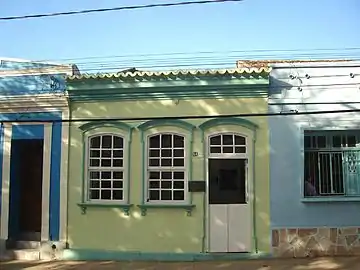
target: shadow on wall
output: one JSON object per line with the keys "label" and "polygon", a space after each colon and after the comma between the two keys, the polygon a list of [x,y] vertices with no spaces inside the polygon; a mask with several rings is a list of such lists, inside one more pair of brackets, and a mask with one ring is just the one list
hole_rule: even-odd
{"label": "shadow on wall", "polygon": [[[302,183],[303,168],[302,140],[300,128],[346,129],[347,124],[353,127],[360,126],[360,120],[357,113],[338,113],[295,115],[279,117],[270,117],[269,121],[270,137],[270,187],[271,197],[276,199],[271,200],[271,226],[277,228],[306,228],[321,227],[325,224],[335,227],[357,226],[360,220],[356,218],[359,206],[358,202],[305,203],[301,201],[303,188]],[[296,84],[288,76],[290,71],[278,72],[279,78],[270,77],[270,87],[269,112],[274,113],[297,111],[302,112],[348,110],[356,110],[360,108],[359,104],[348,104],[354,101],[350,99],[343,103],[335,103],[339,94],[349,97],[356,87],[355,85],[347,87],[341,87],[334,85],[325,86],[318,84],[314,85]],[[326,102],[334,104],[323,104]]]}
{"label": "shadow on wall", "polygon": [[[69,209],[69,239],[70,247],[77,248],[100,248],[98,239],[89,239],[92,232],[100,233],[99,237],[104,244],[104,248],[122,251],[134,251],[138,250],[139,241],[131,241],[132,237],[138,236],[141,231],[151,239],[157,239],[163,243],[163,248],[170,252],[181,253],[190,252],[180,245],[176,246],[176,241],[193,243],[192,247],[193,252],[201,250],[195,246],[200,247],[203,235],[203,228],[198,218],[202,213],[202,194],[193,193],[197,206],[193,211],[192,217],[187,217],[185,211],[178,209],[160,209],[149,210],[147,216],[141,216],[140,211],[136,206],[130,209],[130,216],[125,216],[120,209],[96,208],[88,209],[86,215],[80,216],[81,209],[75,205]],[[151,100],[151,93],[148,99],[136,101],[120,101],[122,106],[112,110],[113,105],[110,101],[85,103],[81,102],[73,102],[71,111],[74,119],[93,118],[160,117],[173,116],[181,118],[185,116],[205,116],[209,117],[245,113],[267,113],[267,101],[265,97],[253,98],[231,98],[222,95],[221,88],[206,99],[178,99],[170,97],[167,92],[162,93],[165,98],[161,100]],[[257,209],[257,228],[261,227],[261,238],[258,242],[269,243],[269,218],[267,206],[269,205],[268,198],[257,197],[258,203],[266,206]],[[71,189],[68,200],[73,204],[79,203],[82,195],[81,181],[77,180],[80,175],[74,174],[75,168],[69,172]],[[135,204],[141,204],[141,179],[133,175],[132,179],[139,182],[137,191],[132,191],[130,203]],[[81,153],[82,142],[79,135],[71,136],[71,151]],[[256,122],[261,128],[267,121],[266,117],[249,117],[248,120]],[[175,224],[181,218],[182,224],[196,229],[185,231],[184,229],[179,231],[179,224]],[[76,128],[85,122],[73,122],[70,133],[76,133]],[[191,123],[197,125],[208,119],[185,119]],[[123,121],[135,127],[146,121]],[[147,241],[144,251],[150,251],[154,241]],[[268,155],[268,147],[257,152],[259,156]],[[101,231],[98,230],[100,223],[94,225],[90,220],[108,220],[101,223]],[[140,144],[139,138],[133,138],[131,145]],[[122,241],[116,243],[114,237],[118,239],[120,231]],[[204,165],[193,160],[194,167]],[[202,143],[194,142],[194,147]],[[107,233],[112,230],[115,235]],[[252,85],[245,86],[250,90]],[[139,165],[139,171],[144,170]],[[161,215],[155,215],[161,210]],[[197,133],[195,140],[200,137]],[[132,197],[134,192],[139,194]],[[183,245],[189,249],[190,245]],[[202,149],[193,150],[202,152]],[[262,139],[267,141],[267,136]],[[137,152],[141,153],[139,148]],[[264,228],[268,228],[266,232]]]}
{"label": "shadow on wall", "polygon": [[51,75],[46,74],[42,75],[34,75],[14,76],[10,76],[0,77],[0,95],[4,97],[1,98],[4,99],[8,96],[30,94],[46,94],[53,93],[60,94],[64,92],[65,88],[65,79],[63,75],[57,74]]}
{"label": "shadow on wall", "polygon": [[70,270],[102,269],[106,270],[125,269],[140,270],[163,269],[200,269],[217,269],[225,270],[229,269],[264,270],[322,270],[326,269],[337,270],[356,270],[360,269],[360,258],[344,258],[338,257],[336,258],[299,259],[281,259],[265,260],[216,262],[178,262],[174,263],[156,262],[113,262],[109,261],[97,262],[68,262],[64,261],[39,263],[37,262],[4,262],[0,263],[1,269],[6,270],[13,270],[22,269],[26,270],[37,269]]}

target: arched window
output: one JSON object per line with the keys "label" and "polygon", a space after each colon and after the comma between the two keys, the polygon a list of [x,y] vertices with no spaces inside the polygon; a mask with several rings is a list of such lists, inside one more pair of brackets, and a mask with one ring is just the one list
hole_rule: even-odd
{"label": "arched window", "polygon": [[237,155],[246,154],[247,152],[247,141],[246,137],[240,135],[229,133],[231,134],[225,133],[223,134],[219,134],[213,135],[209,137],[209,155]]}
{"label": "arched window", "polygon": [[124,201],[124,138],[120,136],[111,134],[102,134],[89,137],[88,158],[88,201]]}
{"label": "arched window", "polygon": [[148,180],[147,188],[148,196],[147,201],[152,202],[181,201],[185,201],[186,177],[186,163],[185,159],[186,155],[185,146],[185,137],[181,135],[169,133],[162,133],[148,136],[147,153],[147,167],[148,171],[147,182]]}

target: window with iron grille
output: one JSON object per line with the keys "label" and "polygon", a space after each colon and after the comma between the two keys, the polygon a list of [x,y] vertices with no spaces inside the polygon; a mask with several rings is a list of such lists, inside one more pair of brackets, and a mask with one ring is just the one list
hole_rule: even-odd
{"label": "window with iron grille", "polygon": [[124,166],[124,137],[112,134],[102,134],[89,137],[88,158],[88,182],[87,186],[88,196],[88,201],[93,202],[99,201],[103,202],[108,201],[113,202],[124,201],[125,197],[124,191],[125,187]]}
{"label": "window with iron grille", "polygon": [[186,166],[186,152],[185,148],[186,144],[185,136],[177,134],[165,133],[155,134],[148,137],[148,153],[147,172],[148,176],[147,178],[148,182],[147,187],[147,202],[160,202],[164,203],[169,202],[182,202],[186,200],[187,173]]}
{"label": "window with iron grille", "polygon": [[305,131],[304,136],[304,197],[342,196],[360,196],[360,135],[359,131]]}

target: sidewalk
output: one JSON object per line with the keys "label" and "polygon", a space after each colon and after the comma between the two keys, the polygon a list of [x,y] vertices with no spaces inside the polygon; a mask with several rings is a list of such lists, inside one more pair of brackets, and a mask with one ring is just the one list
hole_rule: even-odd
{"label": "sidewalk", "polygon": [[340,257],[330,258],[302,259],[282,259],[264,260],[221,262],[169,263],[143,262],[71,262],[67,261],[47,262],[22,262],[18,261],[0,262],[0,270],[16,270],[20,269],[29,270],[98,270],[102,269],[107,270],[179,270],[192,270],[199,269],[209,270],[207,269],[226,270],[232,269],[241,270],[341,270],[360,270],[360,257]]}

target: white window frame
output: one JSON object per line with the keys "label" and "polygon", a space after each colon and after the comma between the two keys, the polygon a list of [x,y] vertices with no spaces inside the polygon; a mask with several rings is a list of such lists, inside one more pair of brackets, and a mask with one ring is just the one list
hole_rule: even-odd
{"label": "white window frame", "polygon": [[[129,136],[124,134],[117,129],[112,132],[101,131],[95,132],[91,132],[85,135],[85,148],[86,154],[85,152],[84,173],[84,201],[88,204],[107,204],[112,205],[117,204],[121,205],[122,204],[127,204],[129,199],[128,192],[129,194],[129,163],[128,156]],[[89,198],[90,192],[90,186],[89,188],[90,181],[89,177],[90,147],[90,142],[91,138],[99,136],[105,136],[103,135],[117,136],[123,139],[123,200],[105,200],[99,199],[97,200]],[[110,129],[107,126],[106,129]]]}
{"label": "white window frame", "polygon": [[[304,199],[312,199],[341,198],[346,198],[350,196],[347,194],[345,186],[345,179],[343,179],[344,187],[344,193],[327,193],[319,194],[315,196],[306,196],[305,191],[305,184],[306,180],[305,169],[305,154],[307,150],[305,146],[305,137],[307,136],[307,132],[313,132],[315,136],[323,136],[327,137],[326,148],[320,148],[316,151],[317,155],[325,153],[340,153],[342,154],[348,150],[360,150],[358,143],[355,147],[335,147],[331,145],[328,148],[328,144],[333,141],[333,136],[337,134],[342,136],[351,135],[355,135],[359,141],[360,136],[359,132],[360,130],[355,128],[351,129],[332,128],[320,127],[317,128],[315,127],[310,128],[302,127],[300,128],[301,140],[301,147],[303,156],[302,161],[302,177],[301,194]],[[332,138],[329,141],[328,138]],[[318,164],[315,165],[318,166]],[[358,195],[355,196],[358,197]]]}
{"label": "white window frame", "polygon": [[[207,139],[207,145],[206,149],[207,153],[207,158],[216,159],[248,159],[249,151],[249,136],[245,134],[237,132],[225,132],[218,131],[208,134]],[[210,150],[211,146],[215,146],[216,145],[211,145],[211,138],[221,135],[219,136],[228,135],[232,135],[239,136],[245,138],[245,145],[238,145],[246,148],[246,152],[244,153],[211,153]],[[230,146],[228,147],[233,147],[236,145],[234,144]],[[219,147],[226,146],[221,144]]]}
{"label": "white window frame", "polygon": [[[145,159],[144,173],[145,177],[144,190],[144,203],[147,205],[184,205],[188,204],[190,200],[190,196],[188,190],[189,175],[190,171],[189,171],[191,159],[188,152],[190,141],[189,135],[184,133],[164,131],[160,131],[158,132],[151,132],[146,135],[145,138],[144,161]],[[184,137],[184,168],[184,200],[178,201],[170,200],[148,201],[149,195],[149,180],[148,173],[150,168],[148,164],[149,162],[149,139],[152,137],[158,135],[175,135]],[[175,169],[169,171],[176,171],[176,166]],[[161,170],[161,165],[158,169]],[[160,150],[161,152],[161,147]]]}

